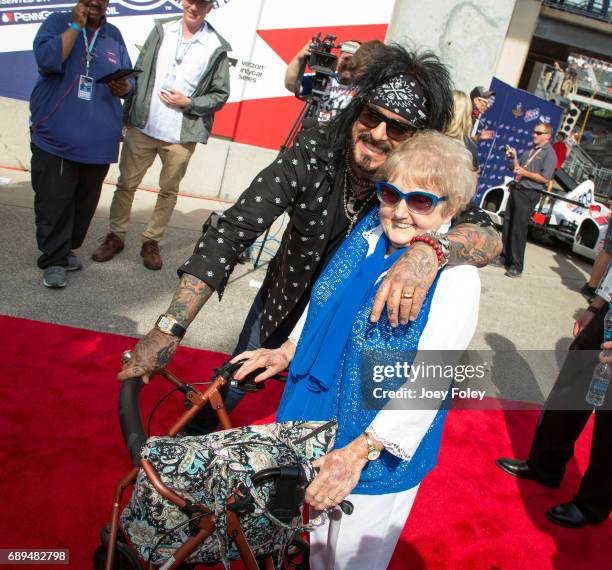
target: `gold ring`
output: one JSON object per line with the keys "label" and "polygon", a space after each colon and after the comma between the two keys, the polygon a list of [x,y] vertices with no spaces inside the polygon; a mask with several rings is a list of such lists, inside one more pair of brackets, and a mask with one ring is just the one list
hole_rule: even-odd
{"label": "gold ring", "polygon": [[411,299],[413,298],[413,294],[411,293],[403,293],[401,297],[404,299]]}

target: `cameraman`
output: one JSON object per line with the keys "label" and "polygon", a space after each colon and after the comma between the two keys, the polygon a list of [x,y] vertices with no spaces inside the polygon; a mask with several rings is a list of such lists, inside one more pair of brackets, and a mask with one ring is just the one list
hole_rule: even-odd
{"label": "cameraman", "polygon": [[[336,74],[329,79],[325,95],[320,99],[318,106],[317,120],[321,123],[327,122],[348,105],[354,95],[353,72],[352,59],[362,43],[353,39],[341,43]],[[312,44],[310,40],[296,55],[288,65],[285,77],[285,87],[297,96],[307,97],[311,92],[313,74],[303,75],[300,86],[298,80],[307,59],[311,52]]]}

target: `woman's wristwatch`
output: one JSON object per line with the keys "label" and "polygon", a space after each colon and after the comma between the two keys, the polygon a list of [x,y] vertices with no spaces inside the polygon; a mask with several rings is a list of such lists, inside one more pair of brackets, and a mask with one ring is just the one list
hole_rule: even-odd
{"label": "woman's wristwatch", "polygon": [[365,439],[368,446],[368,450],[367,457],[368,461],[372,461],[376,460],[380,457],[381,451],[373,445],[374,443],[369,433],[368,432],[364,432]]}

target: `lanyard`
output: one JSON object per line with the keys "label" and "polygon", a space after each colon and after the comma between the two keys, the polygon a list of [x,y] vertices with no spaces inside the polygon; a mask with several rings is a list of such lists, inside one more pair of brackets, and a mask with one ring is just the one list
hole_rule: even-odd
{"label": "lanyard", "polygon": [[174,66],[180,66],[182,62],[186,56],[189,50],[194,43],[206,29],[206,23],[205,21],[200,29],[191,39],[187,41],[185,46],[183,48],[183,21],[180,22],[177,44],[175,52],[175,62]]}
{"label": "lanyard", "polygon": [[531,149],[530,154],[529,152],[528,158],[523,168],[527,168],[540,151],[542,147],[535,149]]}
{"label": "lanyard", "polygon": [[[530,164],[541,150],[541,147],[537,148],[532,148],[529,153],[526,163],[520,166],[526,170]],[[515,176],[515,180],[518,182],[519,181],[524,177],[520,176]]]}
{"label": "lanyard", "polygon": [[90,64],[93,58],[93,51],[94,45],[97,39],[99,31],[100,31],[100,27],[98,27],[93,36],[89,45],[87,41],[86,29],[84,27],[82,30],[83,37],[85,46],[86,56],[85,55],[86,61],[86,76],[89,76],[89,72]]}

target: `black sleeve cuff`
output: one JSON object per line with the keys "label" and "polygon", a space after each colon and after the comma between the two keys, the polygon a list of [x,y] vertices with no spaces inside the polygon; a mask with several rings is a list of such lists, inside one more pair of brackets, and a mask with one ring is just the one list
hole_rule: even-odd
{"label": "black sleeve cuff", "polygon": [[223,270],[211,267],[211,264],[206,262],[201,255],[193,254],[184,264],[177,269],[177,273],[180,279],[185,273],[194,276],[207,284],[217,292],[220,300],[222,297],[228,278]]}
{"label": "black sleeve cuff", "polygon": [[451,222],[453,226],[461,224],[471,224],[483,227],[489,227],[494,225],[488,214],[482,209],[472,202]]}
{"label": "black sleeve cuff", "polygon": [[193,254],[178,268],[177,273],[180,279],[185,272],[195,277],[206,283],[216,291],[221,299],[231,273],[235,265],[237,256],[235,252],[214,228],[207,228],[207,232],[199,238],[195,245]]}

